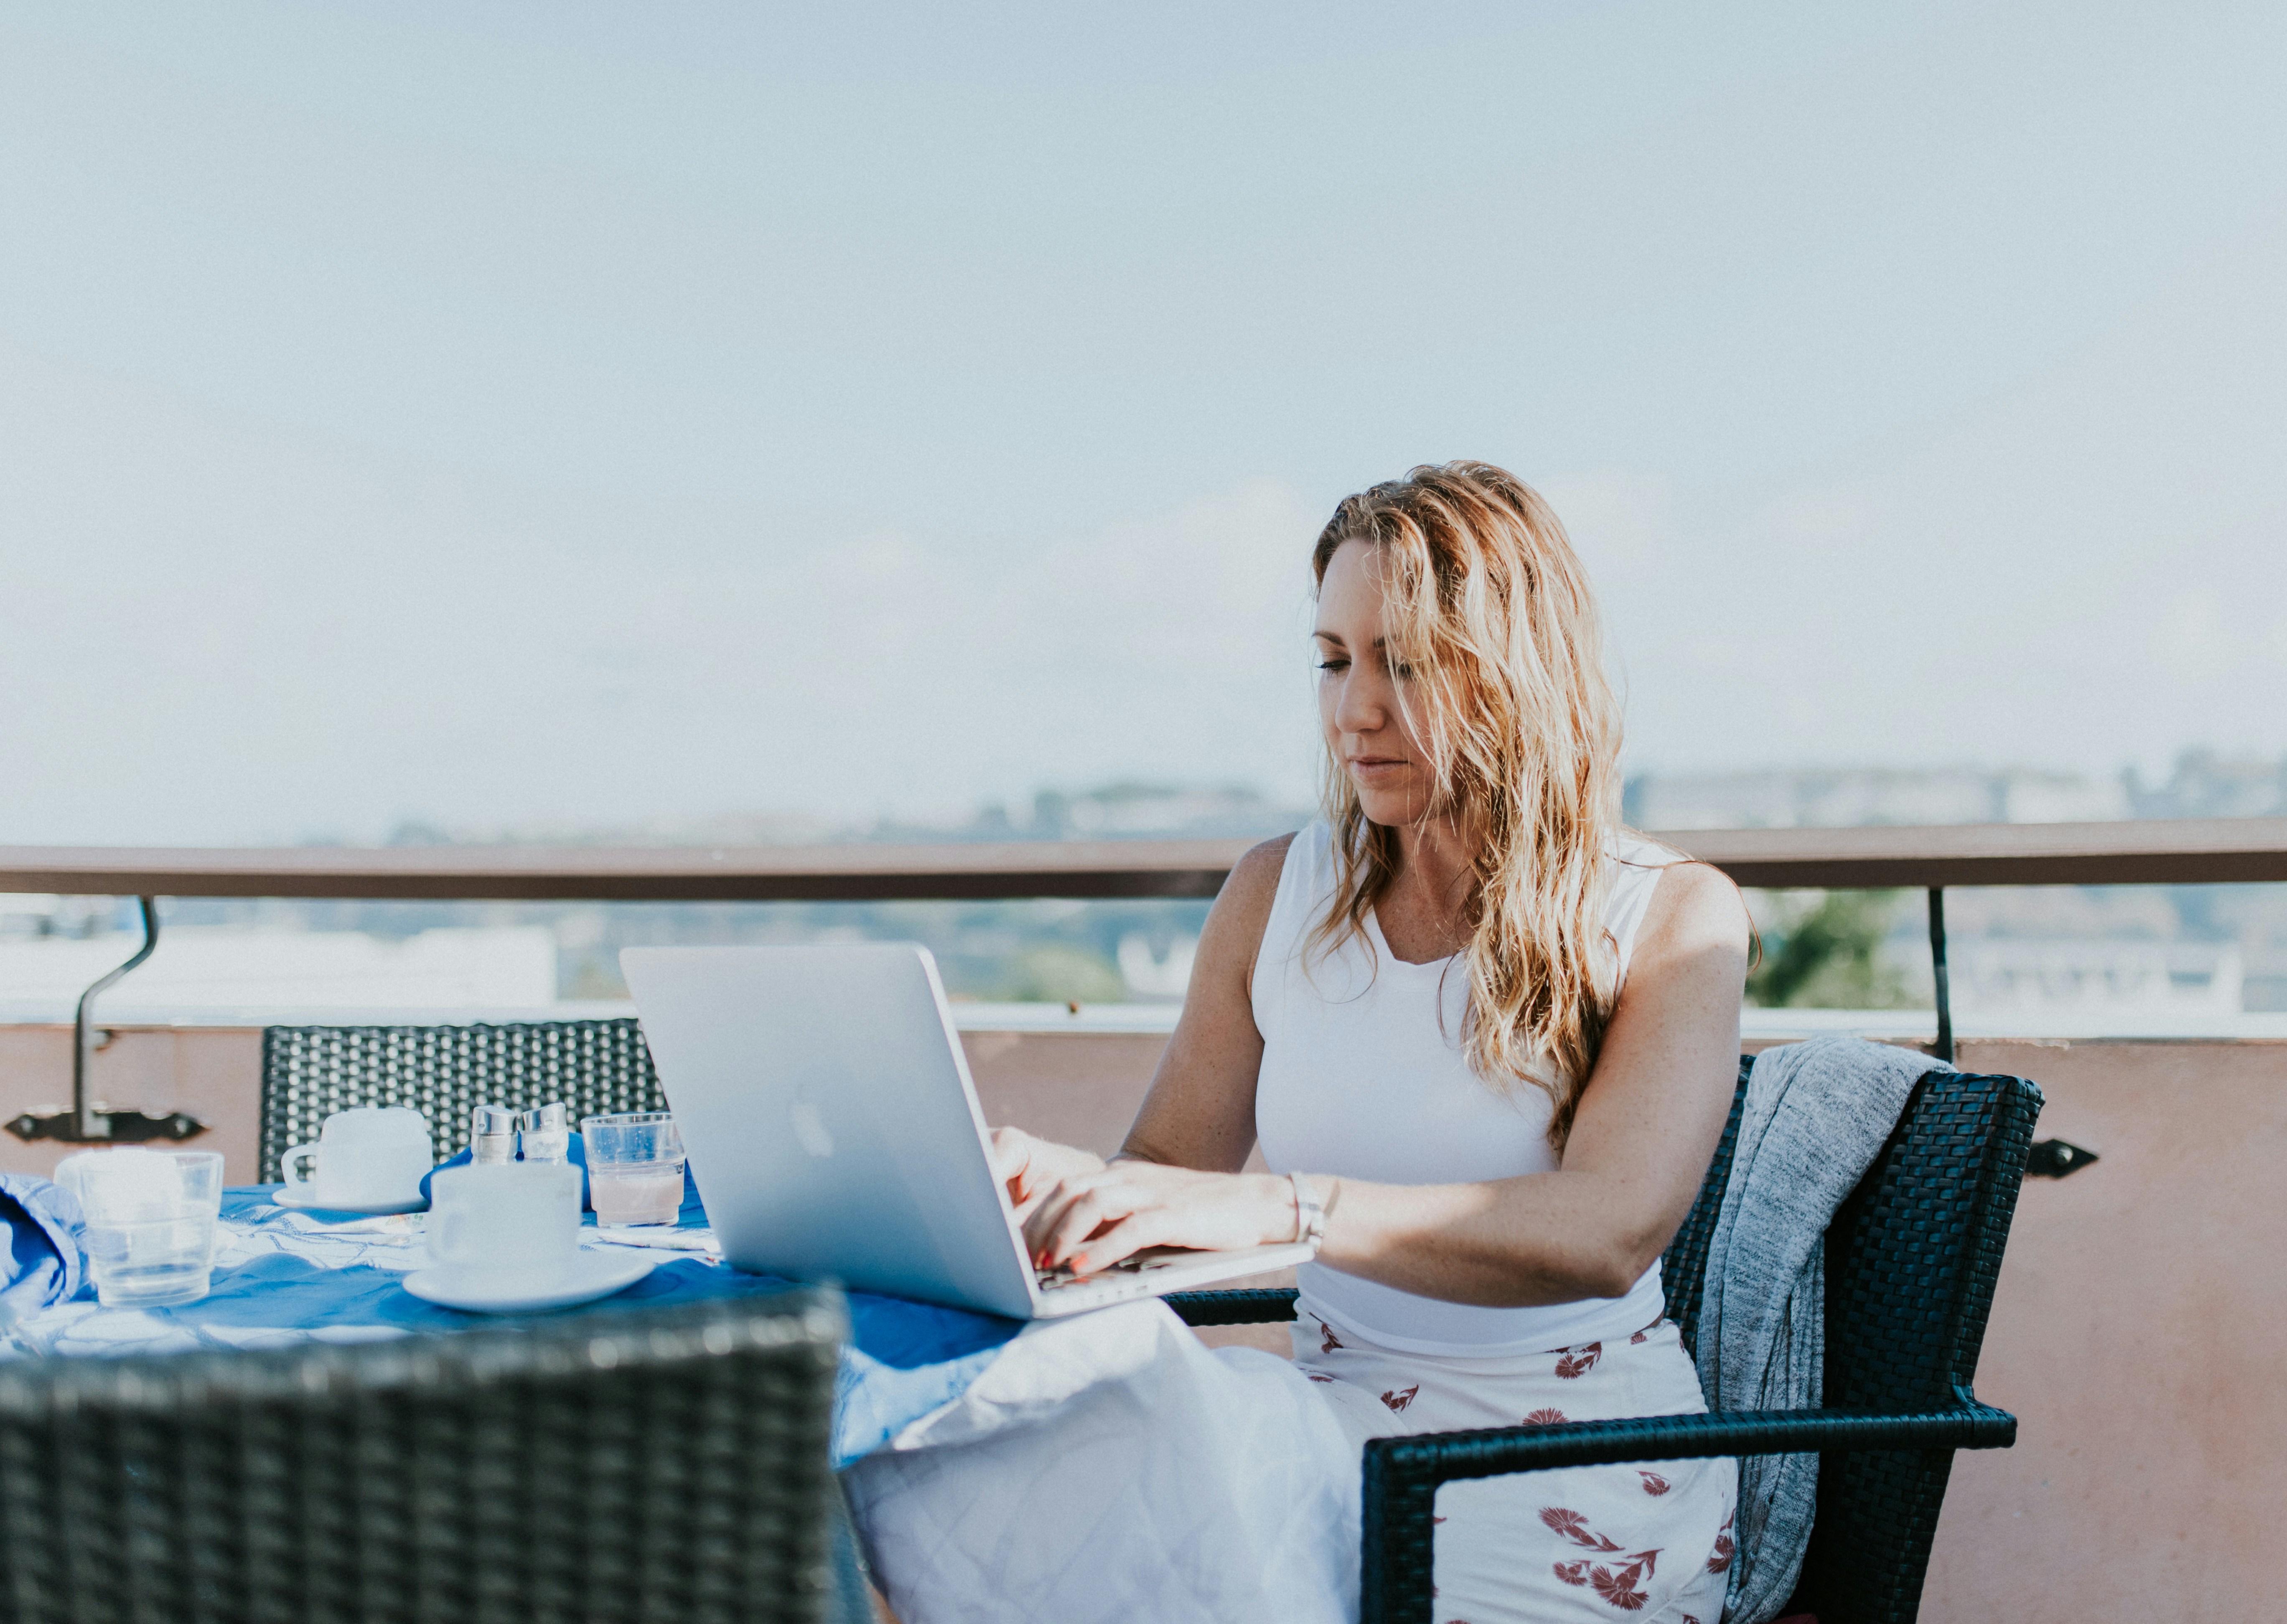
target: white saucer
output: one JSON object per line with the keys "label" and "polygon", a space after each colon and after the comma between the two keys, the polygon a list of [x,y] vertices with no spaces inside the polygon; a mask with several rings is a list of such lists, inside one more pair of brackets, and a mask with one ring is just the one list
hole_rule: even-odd
{"label": "white saucer", "polygon": [[433,1265],[410,1273],[402,1282],[407,1291],[425,1301],[468,1313],[535,1313],[590,1302],[621,1290],[648,1274],[661,1259],[639,1254],[602,1253],[583,1249],[569,1265],[542,1275],[513,1276],[503,1283],[503,1271],[459,1265]]}
{"label": "white saucer", "polygon": [[419,1197],[392,1202],[349,1204],[320,1202],[298,1194],[291,1186],[285,1186],[273,1192],[268,1199],[280,1207],[297,1211],[345,1213],[365,1218],[425,1211],[430,1204],[426,1198]]}

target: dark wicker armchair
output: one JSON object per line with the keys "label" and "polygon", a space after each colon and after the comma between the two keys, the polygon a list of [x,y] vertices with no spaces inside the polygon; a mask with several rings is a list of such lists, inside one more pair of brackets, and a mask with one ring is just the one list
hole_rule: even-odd
{"label": "dark wicker armchair", "polygon": [[279,1158],[289,1147],[316,1140],[326,1115],[352,1107],[403,1104],[424,1112],[440,1162],[467,1147],[472,1108],[490,1102],[521,1110],[559,1100],[566,1104],[574,1129],[584,1116],[668,1108],[636,1019],[452,1026],[338,1027],[271,1027],[264,1034],[261,1098],[260,1179],[280,1181]]}
{"label": "dark wicker armchair", "polygon": [[[1822,1455],[1816,1525],[1790,1612],[1814,1612],[1822,1624],[1910,1624],[1916,1615],[1953,1450],[2012,1445],[2015,1418],[1976,1401],[1970,1388],[2041,1094],[2024,1079],[1938,1071],[1919,1084],[1884,1149],[1827,1231],[1824,1408],[1799,1412],[1734,1412],[1372,1439],[1365,1448],[1361,1624],[1429,1624],[1435,1490],[1449,1480],[1598,1463],[1814,1451]],[[1662,1261],[1666,1305],[1688,1349],[1695,1345],[1708,1250],[1732,1162],[1750,1063],[1744,1060],[1729,1124],[1694,1209]],[[1168,1302],[1194,1326],[1292,1319],[1294,1291],[1180,1293]]]}
{"label": "dark wicker armchair", "polygon": [[36,1360],[0,1366],[0,1621],[32,1624],[503,1624],[517,1621],[813,1621],[846,1615],[853,1578],[836,1582],[835,1520],[841,1502],[827,1462],[832,1398],[844,1313],[834,1293],[801,1290],[641,1313],[591,1314],[345,1346],[309,1344],[273,1352]]}

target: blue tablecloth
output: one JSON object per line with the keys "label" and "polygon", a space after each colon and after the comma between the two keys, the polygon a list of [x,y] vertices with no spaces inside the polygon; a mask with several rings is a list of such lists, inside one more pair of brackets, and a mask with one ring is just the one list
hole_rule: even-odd
{"label": "blue tablecloth", "polygon": [[[273,1186],[226,1190],[212,1289],[199,1302],[162,1309],[102,1309],[88,1292],[16,1324],[0,1352],[25,1355],[97,1355],[214,1348],[274,1347],[303,1340],[352,1341],[477,1326],[487,1320],[422,1302],[402,1289],[403,1276],[426,1264],[423,1215],[334,1222],[274,1204]],[[1021,1327],[1016,1321],[861,1293],[849,1296],[851,1333],[838,1381],[833,1457],[839,1467],[880,1447],[905,1426],[960,1395]],[[769,1294],[790,1289],[788,1281],[733,1271],[715,1255],[703,1210],[691,1196],[672,1238],[686,1250],[661,1252],[663,1261],[644,1281],[597,1303],[560,1312],[569,1314],[616,1311],[645,1304]],[[585,1244],[609,1245],[590,1221]]]}

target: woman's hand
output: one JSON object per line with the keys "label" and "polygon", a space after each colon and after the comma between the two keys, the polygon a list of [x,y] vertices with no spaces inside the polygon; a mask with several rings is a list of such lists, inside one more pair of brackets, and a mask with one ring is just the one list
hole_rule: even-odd
{"label": "woman's hand", "polygon": [[1102,1159],[1084,1150],[1041,1139],[1018,1129],[1004,1126],[992,1130],[992,1155],[996,1174],[1003,1180],[1019,1221],[1023,1223],[1041,1200],[1062,1180],[1103,1171],[1105,1165]]}
{"label": "woman's hand", "polygon": [[1044,1196],[1024,1226],[1028,1251],[1038,1267],[1069,1266],[1075,1274],[1098,1272],[1145,1248],[1163,1245],[1207,1250],[1234,1250],[1294,1239],[1297,1222],[1292,1186],[1284,1177],[1201,1171],[1124,1158],[1093,1171],[1065,1178]]}

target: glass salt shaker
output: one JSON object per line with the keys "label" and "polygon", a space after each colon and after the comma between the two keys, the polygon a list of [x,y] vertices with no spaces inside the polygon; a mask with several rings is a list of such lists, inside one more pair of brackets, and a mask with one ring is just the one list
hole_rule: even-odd
{"label": "glass salt shaker", "polygon": [[569,1131],[566,1108],[560,1102],[554,1102],[520,1114],[518,1119],[522,1160],[528,1163],[563,1163],[568,1160]]}

